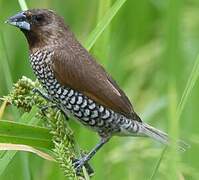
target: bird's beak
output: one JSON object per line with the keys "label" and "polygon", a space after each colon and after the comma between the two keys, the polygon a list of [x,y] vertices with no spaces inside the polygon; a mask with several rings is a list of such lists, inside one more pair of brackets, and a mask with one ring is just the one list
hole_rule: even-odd
{"label": "bird's beak", "polygon": [[23,13],[25,12],[22,12],[18,13],[15,15],[11,17],[6,21],[4,22],[10,24],[17,27],[21,29],[28,30],[29,32],[30,28],[30,24],[27,20],[27,18],[25,14]]}

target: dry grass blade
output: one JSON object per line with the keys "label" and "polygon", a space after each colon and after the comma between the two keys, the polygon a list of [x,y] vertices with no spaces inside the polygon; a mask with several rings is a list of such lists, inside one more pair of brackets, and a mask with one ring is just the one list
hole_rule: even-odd
{"label": "dry grass blade", "polygon": [[11,151],[9,150],[16,151],[22,151],[31,152],[43,158],[44,159],[51,161],[55,161],[55,159],[53,157],[46,153],[34,148],[30,146],[17,144],[16,144],[0,143],[0,150],[7,150]]}
{"label": "dry grass blade", "polygon": [[5,100],[1,106],[0,109],[0,120],[2,118],[6,107],[7,101]]}

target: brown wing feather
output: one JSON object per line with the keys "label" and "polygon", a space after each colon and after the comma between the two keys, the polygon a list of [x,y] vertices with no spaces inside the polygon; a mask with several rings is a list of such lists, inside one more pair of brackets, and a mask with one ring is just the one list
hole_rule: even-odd
{"label": "brown wing feather", "polygon": [[70,87],[78,91],[92,99],[98,103],[104,105],[104,106],[122,114],[129,118],[133,118],[135,114],[132,106],[130,102],[124,93],[119,87],[113,79],[109,76],[101,65],[97,64],[97,62],[89,55],[87,51],[83,49],[76,54],[78,52],[70,52],[69,48],[65,49],[60,50],[56,50],[54,54],[52,67],[54,72],[57,79],[62,85]]}

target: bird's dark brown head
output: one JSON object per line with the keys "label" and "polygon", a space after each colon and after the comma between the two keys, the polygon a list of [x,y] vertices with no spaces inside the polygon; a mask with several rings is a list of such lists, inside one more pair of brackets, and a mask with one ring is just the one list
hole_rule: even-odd
{"label": "bird's dark brown head", "polygon": [[30,48],[38,47],[47,45],[51,44],[55,44],[59,43],[59,39],[64,37],[68,31],[68,27],[64,24],[64,22],[63,18],[57,15],[54,11],[46,9],[32,9],[18,13],[15,15],[9,18],[6,22],[17,27],[21,29],[21,30],[25,35],[29,43]]}

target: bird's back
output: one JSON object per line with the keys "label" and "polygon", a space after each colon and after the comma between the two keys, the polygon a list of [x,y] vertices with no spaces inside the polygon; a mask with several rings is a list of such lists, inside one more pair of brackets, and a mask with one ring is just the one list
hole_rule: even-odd
{"label": "bird's back", "polygon": [[[62,48],[55,49],[55,53],[53,57],[53,63],[52,67],[56,78],[63,86],[68,86],[82,93],[90,98],[94,100],[98,103],[114,111],[122,114],[129,118],[135,118],[135,113],[133,109],[132,105],[128,98],[118,85],[113,79],[105,70],[88,52],[81,44],[77,41],[72,33],[66,35],[66,40],[62,44]],[[140,121],[139,117],[137,120]]]}

